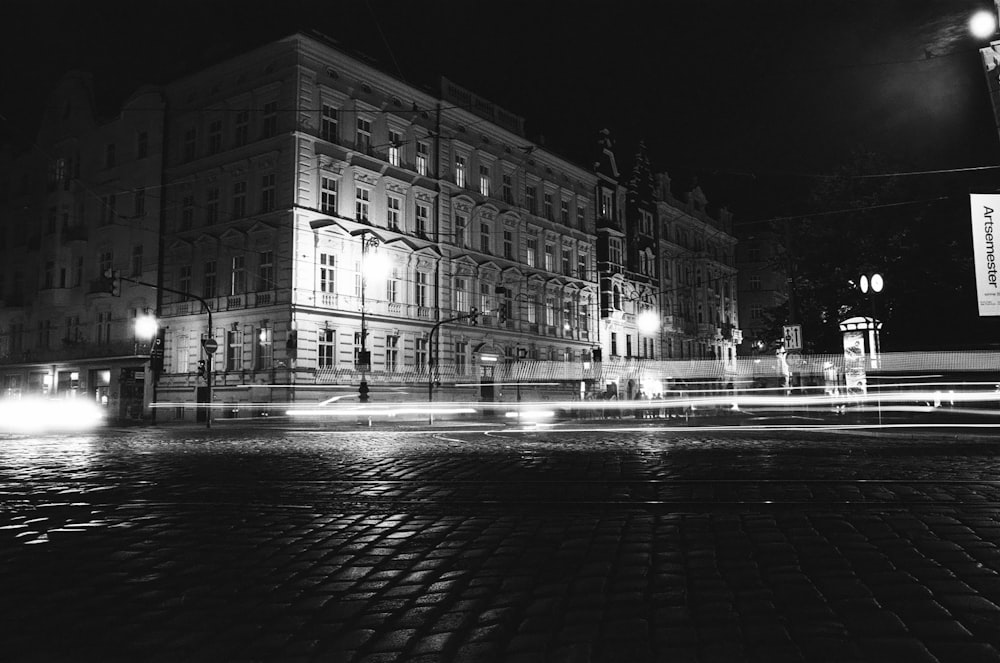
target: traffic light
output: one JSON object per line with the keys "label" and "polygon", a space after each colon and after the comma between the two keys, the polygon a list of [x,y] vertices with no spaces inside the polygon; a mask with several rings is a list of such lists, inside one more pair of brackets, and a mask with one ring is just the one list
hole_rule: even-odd
{"label": "traffic light", "polygon": [[478,325],[478,319],[479,313],[478,308],[472,306],[469,316],[470,323],[473,325]]}
{"label": "traffic light", "polygon": [[120,296],[121,289],[120,288],[120,280],[117,272],[109,268],[104,271],[102,281],[102,287],[109,293],[114,296]]}
{"label": "traffic light", "polygon": [[370,390],[368,385],[366,381],[362,381],[359,386],[359,401],[362,403],[366,403],[370,400],[369,396]]}
{"label": "traffic light", "polygon": [[206,361],[202,359],[198,361],[197,366],[197,376],[200,378],[207,379],[207,368]]}

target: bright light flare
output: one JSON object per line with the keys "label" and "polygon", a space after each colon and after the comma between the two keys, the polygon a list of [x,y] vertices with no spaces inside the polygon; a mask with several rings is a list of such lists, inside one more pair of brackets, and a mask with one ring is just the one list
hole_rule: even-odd
{"label": "bright light flare", "polygon": [[20,433],[79,432],[92,429],[104,424],[105,411],[96,403],[86,399],[71,399],[61,400],[37,398],[25,398],[18,400],[0,400],[0,431]]}
{"label": "bright light flare", "polygon": [[636,319],[636,322],[639,332],[645,334],[650,334],[654,333],[659,329],[660,323],[659,317],[654,311],[646,310],[639,314]]}
{"label": "bright light flare", "polygon": [[995,34],[997,27],[997,21],[996,17],[992,11],[982,10],[973,15],[969,22],[969,29],[972,35],[978,39],[987,39],[991,37]]}
{"label": "bright light flare", "polygon": [[144,314],[135,319],[134,327],[137,338],[147,340],[154,338],[158,330],[158,322],[155,316],[148,314]]}

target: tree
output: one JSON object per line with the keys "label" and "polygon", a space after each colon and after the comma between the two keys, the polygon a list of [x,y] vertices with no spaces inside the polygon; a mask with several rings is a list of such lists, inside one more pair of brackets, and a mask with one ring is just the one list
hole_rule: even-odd
{"label": "tree", "polygon": [[774,310],[775,318],[802,324],[808,352],[840,352],[841,338],[838,323],[847,317],[872,314],[873,301],[856,287],[860,275],[877,272],[885,276],[886,288],[874,301],[875,312],[883,324],[883,348],[888,350],[929,349],[955,345],[948,320],[968,320],[974,307],[971,273],[971,250],[966,251],[963,242],[968,243],[968,196],[955,194],[955,181],[940,179],[929,182],[927,177],[884,176],[895,171],[881,156],[860,151],[830,177],[819,180],[808,199],[812,215],[780,221],[773,230],[784,239],[783,265],[789,272],[792,287],[791,312]]}

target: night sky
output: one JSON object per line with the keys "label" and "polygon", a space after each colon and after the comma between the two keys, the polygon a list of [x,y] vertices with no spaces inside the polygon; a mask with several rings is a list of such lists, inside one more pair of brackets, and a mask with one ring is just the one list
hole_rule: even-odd
{"label": "night sky", "polygon": [[655,168],[668,171],[682,188],[696,177],[713,203],[725,204],[744,220],[804,211],[800,196],[817,174],[828,173],[858,148],[876,151],[901,170],[964,168],[998,163],[998,142],[975,41],[968,35],[967,20],[986,0],[731,1],[724,0],[501,2],[340,1],[224,2],[179,0],[130,2],[21,2],[5,3],[0,101],[0,141],[24,148],[33,139],[44,94],[65,70],[77,68],[94,71],[101,109],[111,113],[139,84],[164,82],[204,64],[301,29],[321,31],[351,50],[369,54],[387,71],[415,84],[429,85],[442,74],[526,118],[531,137],[582,163],[589,163],[597,131],[607,126],[617,139],[623,162],[628,163],[638,140],[645,139]]}

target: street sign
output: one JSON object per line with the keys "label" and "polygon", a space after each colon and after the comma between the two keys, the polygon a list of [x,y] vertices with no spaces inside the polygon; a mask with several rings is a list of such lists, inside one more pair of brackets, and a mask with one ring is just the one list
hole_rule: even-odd
{"label": "street sign", "polygon": [[802,340],[801,325],[787,325],[783,327],[783,333],[786,350],[802,350]]}
{"label": "street sign", "polygon": [[218,349],[218,345],[217,341],[213,338],[209,337],[202,340],[202,345],[206,353],[210,354],[214,354]]}

